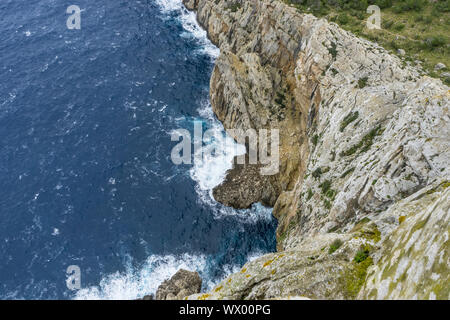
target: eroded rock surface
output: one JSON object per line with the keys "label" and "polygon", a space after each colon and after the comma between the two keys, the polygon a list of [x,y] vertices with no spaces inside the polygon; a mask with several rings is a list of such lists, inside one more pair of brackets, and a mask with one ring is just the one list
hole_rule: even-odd
{"label": "eroded rock surface", "polygon": [[213,189],[213,195],[216,200],[224,205],[239,209],[245,209],[251,207],[252,204],[259,202],[268,207],[273,207],[277,200],[279,192],[276,188],[278,175],[272,176],[265,176],[260,174],[262,166],[261,164],[250,164],[247,158],[245,164],[238,164],[237,157],[234,161],[233,168],[227,172],[227,175],[223,183]]}
{"label": "eroded rock surface", "polygon": [[380,251],[377,255],[378,260],[375,266],[369,269],[368,276],[363,289],[360,293],[359,298],[366,299],[433,299],[450,300],[450,244],[449,240],[450,230],[450,181],[443,181],[425,189],[421,192],[399,202],[388,210],[387,215],[391,215],[400,222],[400,226],[384,239]]}
{"label": "eroded rock surface", "polygon": [[[359,278],[348,280],[348,273],[352,274],[359,268],[363,268],[363,274],[372,263],[371,259],[356,264],[353,259],[357,252],[367,246],[376,244],[373,239],[362,237],[357,237],[357,233],[353,235],[328,234],[321,236],[311,242],[307,242],[300,248],[267,255],[248,263],[237,273],[232,275],[217,286],[209,293],[190,296],[189,299],[250,299],[270,299],[296,297],[302,297],[312,299],[342,299],[354,297],[357,293],[352,287],[360,287],[362,283],[358,285],[352,281],[363,281]],[[342,244],[333,253],[330,249],[337,240]]]}
{"label": "eroded rock surface", "polygon": [[[186,7],[197,11],[198,20],[207,31],[210,38],[222,50],[211,77],[211,102],[215,113],[226,129],[280,129],[280,173],[269,179],[251,175],[254,190],[248,191],[249,184],[240,183],[247,167],[235,168],[223,185],[216,189],[216,198],[228,205],[245,207],[259,201],[275,202],[274,215],[280,220],[277,235],[279,253],[252,262],[244,268],[248,271],[233,275],[212,292],[207,298],[255,299],[305,295],[312,298],[447,298],[448,292],[435,286],[449,287],[448,279],[449,269],[448,254],[434,270],[426,253],[438,246],[442,252],[448,252],[448,192],[431,201],[423,192],[439,183],[447,189],[450,176],[450,147],[449,88],[439,80],[425,76],[376,44],[357,37],[334,24],[299,11],[279,0],[250,0],[246,1],[214,0],[185,0]],[[414,227],[412,214],[400,226],[397,219],[412,202],[422,207],[420,216],[426,212],[439,223],[414,236],[422,239],[420,246],[407,252],[401,250]],[[386,240],[379,243],[358,243],[353,247],[354,228],[363,222],[375,223],[382,239],[397,239],[394,244]],[[329,237],[342,237],[349,254],[344,257],[307,249],[314,243],[319,248],[327,248]],[[367,244],[372,266],[354,265],[352,256],[357,247]],[[424,269],[406,275],[400,271],[406,266]],[[262,266],[271,259],[275,269]],[[368,267],[376,271],[366,279]],[[398,274],[397,279],[386,268]],[[307,259],[318,256],[313,262]],[[374,291],[378,285],[382,290]]]}
{"label": "eroded rock surface", "polygon": [[172,278],[163,282],[158,288],[156,294],[156,300],[180,300],[190,295],[195,294],[200,292],[202,283],[202,280],[197,272],[191,272],[186,270],[180,269]]}

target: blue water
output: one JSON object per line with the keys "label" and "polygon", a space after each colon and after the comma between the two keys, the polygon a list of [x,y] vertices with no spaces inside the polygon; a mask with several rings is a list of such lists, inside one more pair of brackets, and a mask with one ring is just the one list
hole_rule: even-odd
{"label": "blue water", "polygon": [[[203,121],[205,128],[223,129],[211,114],[208,102],[209,80],[217,51],[193,22],[193,15],[182,9],[179,0],[80,0],[74,1],[48,0],[1,0],[0,8],[0,299],[70,299],[75,298],[132,299],[154,292],[158,284],[182,267],[199,271],[204,278],[204,289],[209,287],[256,255],[275,250],[275,222],[270,210],[259,206],[240,212],[218,205],[211,197],[211,188],[219,182],[230,163],[230,154],[218,155],[214,160],[201,166],[174,165],[169,157],[175,144],[169,134],[180,127],[193,131],[193,120]],[[81,268],[81,291],[70,291],[66,285],[66,269],[71,264]],[[74,3],[82,8],[81,30],[68,30],[66,8]]]}

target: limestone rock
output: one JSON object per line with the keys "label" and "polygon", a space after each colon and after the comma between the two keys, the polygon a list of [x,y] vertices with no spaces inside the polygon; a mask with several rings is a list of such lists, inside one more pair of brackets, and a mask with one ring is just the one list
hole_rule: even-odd
{"label": "limestone rock", "polygon": [[180,269],[172,278],[163,282],[158,288],[156,294],[156,300],[180,300],[187,296],[200,292],[202,283],[202,280],[197,272],[192,272]]}
{"label": "limestone rock", "polygon": [[[419,76],[419,72],[374,43],[358,38],[334,24],[304,13],[277,0],[243,1],[240,9],[234,12],[228,9],[229,1],[189,1],[189,7],[196,10],[199,22],[207,29],[209,37],[222,49],[211,78],[211,100],[214,111],[226,129],[275,128],[280,129],[280,174],[267,181],[265,189],[272,192],[269,198],[278,197],[273,212],[280,221],[278,235],[286,231],[291,221],[299,221],[298,235],[292,243],[280,244],[286,248],[294,246],[305,236],[338,226],[342,227],[359,216],[386,209],[393,203],[425,186],[438,177],[448,174],[449,158],[445,151],[449,149],[448,88],[438,80]],[[243,202],[246,206],[251,202],[262,201],[262,192],[255,191]],[[243,184],[235,193],[244,195],[248,193],[247,185]],[[306,199],[311,192],[312,198]]]}
{"label": "limestone rock", "polygon": [[[318,236],[304,243],[303,247],[278,253],[269,254],[248,263],[239,272],[232,275],[220,283],[210,293],[193,295],[187,298],[193,300],[200,299],[225,300],[232,299],[245,300],[299,297],[311,299],[350,299],[355,297],[363,283],[365,271],[372,264],[372,260],[369,256],[365,261],[358,263],[354,261],[356,255],[363,247],[376,245],[376,240],[372,237],[360,232],[349,235],[330,234]],[[330,249],[337,240],[341,245],[335,247],[334,251]],[[362,274],[358,272],[361,268]]]}
{"label": "limestone rock", "polygon": [[392,207],[387,213],[395,216],[401,223],[382,243],[378,261],[369,271],[369,275],[363,289],[358,298],[367,299],[433,299],[450,300],[450,243],[449,239],[450,233],[450,183],[447,179],[433,185],[401,201]]}
{"label": "limestone rock", "polygon": [[228,172],[226,177],[222,184],[213,189],[213,195],[215,200],[225,205],[238,209],[245,209],[251,207],[252,203],[260,202],[264,205],[270,207],[274,206],[278,197],[279,191],[275,189],[277,177],[260,175],[260,172],[262,165],[254,164],[256,165],[249,164],[248,159],[245,164],[237,164],[237,156],[234,161],[233,168]]}
{"label": "limestone rock", "polygon": [[442,63],[437,63],[439,64],[436,64],[434,69],[437,70],[445,69],[446,67],[446,65]]}
{"label": "limestone rock", "polygon": [[[246,271],[233,275],[209,293],[196,298],[250,299],[304,296],[311,298],[432,298],[446,297],[447,291],[430,287],[448,284],[449,263],[439,264],[440,272],[426,270],[425,248],[434,251],[434,240],[442,251],[448,243],[443,236],[448,233],[448,193],[431,203],[426,196],[421,196],[430,186],[447,181],[450,175],[450,90],[440,80],[422,76],[420,71],[374,43],[357,37],[334,24],[301,12],[279,0],[256,0],[240,1],[240,8],[230,10],[230,0],[184,0],[187,7],[197,12],[198,21],[207,30],[209,38],[222,49],[211,78],[211,103],[215,113],[226,129],[266,129],[275,128],[280,130],[280,173],[268,179],[259,178],[252,167],[234,167],[224,184],[215,190],[216,199],[232,206],[245,207],[254,202],[275,203],[273,212],[279,223],[277,238],[279,252],[254,261],[243,267]],[[403,239],[415,226],[407,222],[398,227],[398,217],[410,200],[430,214],[440,207],[447,215],[438,214],[436,232],[431,227],[420,236],[425,240],[411,252],[402,252]],[[366,268],[354,265],[352,255],[359,245],[371,245],[370,256],[378,270],[385,270],[390,262],[380,259],[383,254],[392,257],[388,270],[402,268],[406,264],[424,269],[407,275],[400,274],[404,282],[376,270],[369,277],[362,292],[357,295],[365,279]],[[387,239],[374,245],[354,238],[355,229],[362,221],[375,223],[382,239],[399,238],[393,249]],[[347,255],[327,255],[318,249],[311,249],[311,240],[325,248],[336,234],[345,239]],[[373,289],[378,284],[389,288],[374,293]],[[425,287],[421,289],[413,281],[422,281]],[[436,282],[427,281],[426,277],[436,277]]]}

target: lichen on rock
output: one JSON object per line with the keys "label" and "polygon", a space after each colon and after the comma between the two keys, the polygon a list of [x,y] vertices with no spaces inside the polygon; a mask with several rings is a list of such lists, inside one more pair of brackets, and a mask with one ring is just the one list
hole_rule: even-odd
{"label": "lichen on rock", "polygon": [[156,294],[156,300],[180,300],[190,295],[195,294],[200,292],[202,283],[202,280],[197,272],[193,272],[181,269],[171,278],[166,280],[158,287]]}
{"label": "lichen on rock", "polygon": [[369,271],[369,276],[359,296],[360,298],[389,299],[439,299],[446,300],[450,299],[450,275],[449,271],[450,259],[450,243],[449,239],[450,229],[450,189],[448,179],[437,183],[401,201],[389,209],[387,213],[396,216],[404,213],[405,221],[395,229],[382,243],[378,261]]}
{"label": "lichen on rock", "polygon": [[[378,299],[448,298],[449,278],[448,244],[449,212],[448,182],[450,174],[450,145],[449,88],[439,80],[420,75],[418,71],[373,42],[361,39],[329,22],[301,12],[279,0],[228,1],[224,0],[183,0],[187,7],[196,11],[198,20],[221,51],[212,74],[210,93],[213,110],[226,129],[280,129],[280,172],[272,177],[259,177],[255,166],[235,166],[223,184],[214,190],[215,199],[240,209],[258,201],[274,207],[273,213],[280,223],[277,231],[278,253],[262,257],[246,265],[246,272],[232,275],[205,297],[215,299],[253,299],[295,296],[324,299],[370,298]],[[329,255],[329,247],[338,238],[344,243]],[[355,256],[361,248],[369,252],[355,260]],[[231,8],[230,3],[241,4]]]}

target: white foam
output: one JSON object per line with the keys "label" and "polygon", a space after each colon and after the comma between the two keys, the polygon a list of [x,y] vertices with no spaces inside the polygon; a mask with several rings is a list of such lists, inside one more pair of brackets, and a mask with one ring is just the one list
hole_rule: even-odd
{"label": "white foam", "polygon": [[78,300],[132,300],[137,299],[149,294],[155,294],[158,286],[165,280],[170,278],[180,269],[202,272],[206,265],[206,260],[205,256],[200,256],[185,254],[180,256],[170,255],[165,256],[155,255],[151,255],[140,270],[133,270],[130,266],[126,273],[116,273],[108,275],[102,279],[99,285],[79,290],[76,294],[75,299]]}
{"label": "white foam", "polygon": [[[215,154],[208,157],[204,157],[202,162],[196,162],[190,172],[190,176],[198,184],[196,189],[199,194],[200,199],[204,199],[208,204],[212,204],[212,189],[218,185],[224,180],[226,172],[232,168],[232,161],[235,156],[245,153],[245,147],[236,144],[233,139],[224,133],[224,129],[221,123],[217,121],[213,114],[212,109],[208,101],[204,101],[198,111],[201,117],[208,121],[210,129],[214,131],[215,140],[205,147],[209,150],[215,150]],[[207,32],[198,24],[195,13],[187,10],[181,0],[155,0],[163,14],[174,16],[179,20],[186,32],[181,36],[190,36],[195,38],[200,44],[202,52],[207,54],[214,59],[220,54],[220,50],[210,42],[207,36]],[[228,212],[231,210],[224,210]]]}
{"label": "white foam", "polygon": [[156,4],[159,6],[162,13],[168,15],[174,15],[182,25],[185,31],[187,31],[180,36],[187,37],[193,37],[197,40],[201,47],[198,51],[203,54],[208,54],[212,59],[216,59],[220,53],[220,49],[213,45],[207,36],[207,32],[198,24],[195,13],[190,11],[186,9],[181,0],[155,0]]}
{"label": "white foam", "polygon": [[[140,270],[133,270],[130,266],[124,274],[118,272],[105,276],[101,281],[99,285],[79,290],[76,294],[75,299],[101,300],[133,300],[149,294],[155,294],[158,286],[165,280],[171,278],[179,269],[183,269],[200,272],[204,281],[204,290],[209,291],[218,283],[232,273],[238,272],[241,265],[226,265],[222,267],[222,276],[219,280],[208,276],[208,262],[215,258],[202,255],[184,254],[179,256],[171,255],[164,256],[158,255],[151,255]],[[209,128],[216,132],[215,139],[207,147],[215,149],[215,155],[205,158],[203,162],[194,164],[189,173],[192,179],[197,182],[196,191],[202,204],[211,208],[214,215],[218,218],[228,215],[233,215],[244,222],[255,223],[263,218],[269,222],[272,218],[272,210],[259,204],[254,205],[252,209],[239,211],[220,205],[213,199],[212,192],[213,188],[222,182],[227,171],[232,168],[232,161],[235,156],[245,153],[245,147],[237,145],[232,138],[225,134],[223,126],[215,117],[209,102],[205,100],[198,111],[200,116],[208,122]],[[214,61],[219,55],[221,51],[208,40],[206,31],[201,28],[196,19],[195,13],[187,11],[181,0],[155,0],[162,13],[168,15],[168,19],[173,16],[180,21],[185,31],[182,36],[195,38],[201,47],[198,51],[203,54],[208,54]],[[251,261],[264,253],[254,252],[248,255],[247,261]],[[238,222],[236,228],[244,228]],[[176,120],[184,120],[183,117]]]}
{"label": "white foam", "polygon": [[198,111],[201,117],[207,120],[210,126],[209,130],[212,130],[214,139],[205,145],[203,150],[204,156],[202,157],[203,161],[194,162],[194,164],[190,172],[191,178],[198,183],[198,186],[201,191],[208,191],[212,192],[212,189],[223,182],[227,171],[232,168],[233,160],[235,156],[245,154],[245,146],[237,144],[229,135],[225,134],[222,124],[215,119],[210,105],[208,101],[204,101],[201,108]]}
{"label": "white foam", "polygon": [[[164,256],[158,255],[153,255],[149,257],[143,267],[139,270],[133,270],[130,266],[125,273],[116,273],[108,275],[102,279],[99,285],[81,289],[76,292],[74,300],[135,300],[151,294],[155,295],[157,288],[163,281],[171,278],[178,270],[182,269],[199,272],[206,281],[203,285],[205,291],[210,291],[220,282],[231,274],[239,271],[241,266],[235,265],[226,265],[222,267],[222,277],[218,279],[213,279],[204,275],[208,274],[208,262],[215,257],[207,257],[203,255],[196,255],[184,254],[179,256],[171,255]],[[261,253],[250,253],[247,261],[249,261]]]}
{"label": "white foam", "polygon": [[267,208],[259,204],[253,205],[251,209],[243,210],[236,210],[232,208],[223,206],[215,201],[212,193],[214,188],[223,182],[227,171],[232,168],[234,157],[246,153],[245,146],[237,144],[230,136],[226,134],[222,124],[215,118],[212,109],[208,100],[202,102],[201,106],[198,110],[200,116],[208,122],[209,126],[215,133],[215,139],[206,146],[206,149],[214,149],[215,153],[212,155],[207,151],[208,157],[203,157],[203,161],[199,162],[195,162],[189,173],[191,177],[197,184],[195,189],[200,203],[210,208],[216,218],[233,215],[241,221],[247,223],[255,223],[261,220],[270,221],[272,218],[272,209]]}

